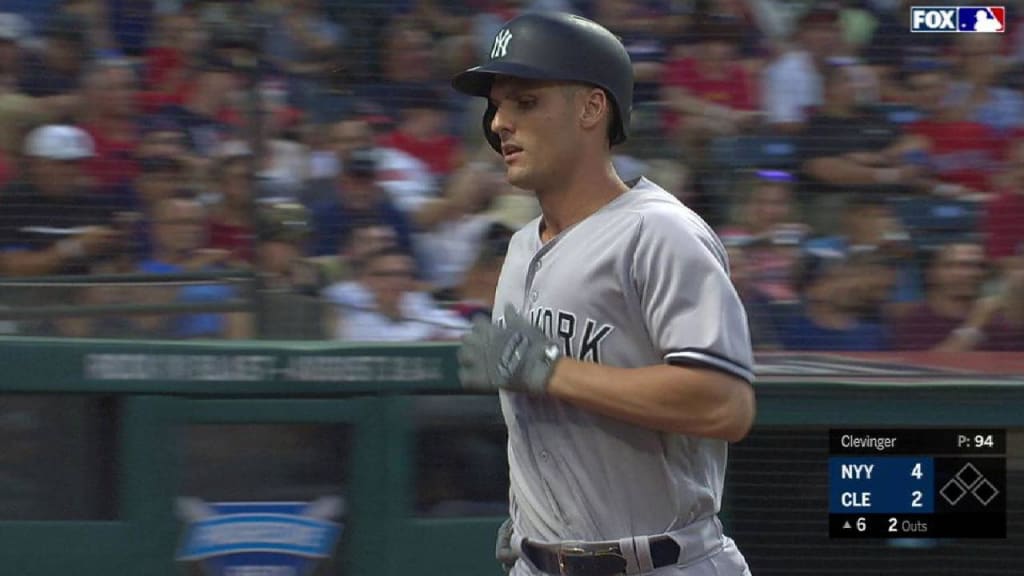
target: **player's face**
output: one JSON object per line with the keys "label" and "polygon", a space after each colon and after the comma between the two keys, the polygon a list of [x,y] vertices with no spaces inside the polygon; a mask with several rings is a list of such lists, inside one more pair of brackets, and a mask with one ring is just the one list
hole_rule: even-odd
{"label": "player's face", "polygon": [[490,102],[498,108],[490,127],[501,139],[507,177],[510,183],[520,188],[537,191],[556,182],[571,160],[574,150],[578,149],[578,128],[575,122],[575,99],[567,96],[567,85],[499,77],[491,89]]}

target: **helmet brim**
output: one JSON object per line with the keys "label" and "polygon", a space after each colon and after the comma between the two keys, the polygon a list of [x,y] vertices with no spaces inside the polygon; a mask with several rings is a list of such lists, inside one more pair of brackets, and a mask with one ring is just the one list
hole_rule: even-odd
{"label": "helmet brim", "polygon": [[531,66],[511,62],[495,61],[487,64],[471,68],[454,76],[451,82],[452,87],[459,92],[474,96],[489,98],[492,85],[497,76],[505,76],[528,79],[541,80],[553,80],[558,78],[545,71]]}

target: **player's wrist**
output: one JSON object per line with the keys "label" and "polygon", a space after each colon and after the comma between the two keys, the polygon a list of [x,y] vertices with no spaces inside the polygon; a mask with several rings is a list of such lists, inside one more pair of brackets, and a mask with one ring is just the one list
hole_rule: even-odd
{"label": "player's wrist", "polygon": [[573,360],[564,356],[561,356],[553,362],[546,386],[546,394],[553,397],[566,398],[570,395],[568,393],[571,386],[571,377]]}
{"label": "player's wrist", "polygon": [[527,326],[518,330],[518,334],[511,338],[521,338],[529,342],[517,366],[511,371],[510,377],[500,386],[507,389],[520,391],[536,395],[542,395],[548,393],[555,367],[563,357],[559,346],[538,329],[532,326]]}

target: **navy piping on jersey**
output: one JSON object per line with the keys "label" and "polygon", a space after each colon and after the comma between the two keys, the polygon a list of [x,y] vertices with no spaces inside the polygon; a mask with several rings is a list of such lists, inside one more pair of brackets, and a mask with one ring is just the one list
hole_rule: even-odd
{"label": "navy piping on jersey", "polygon": [[695,349],[691,348],[667,353],[664,358],[668,364],[700,364],[721,370],[741,378],[751,383],[755,380],[755,375],[752,370],[741,365],[729,359],[704,350]]}

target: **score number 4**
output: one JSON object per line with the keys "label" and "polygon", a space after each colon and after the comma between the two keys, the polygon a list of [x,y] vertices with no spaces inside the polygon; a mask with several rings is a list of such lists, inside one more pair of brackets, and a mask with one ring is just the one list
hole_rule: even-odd
{"label": "score number 4", "polygon": [[[921,501],[923,497],[923,493],[917,489],[912,492],[912,498],[911,507],[917,508],[923,506]],[[917,462],[913,467],[910,475],[916,479],[921,480],[923,477],[922,466],[920,462]]]}

